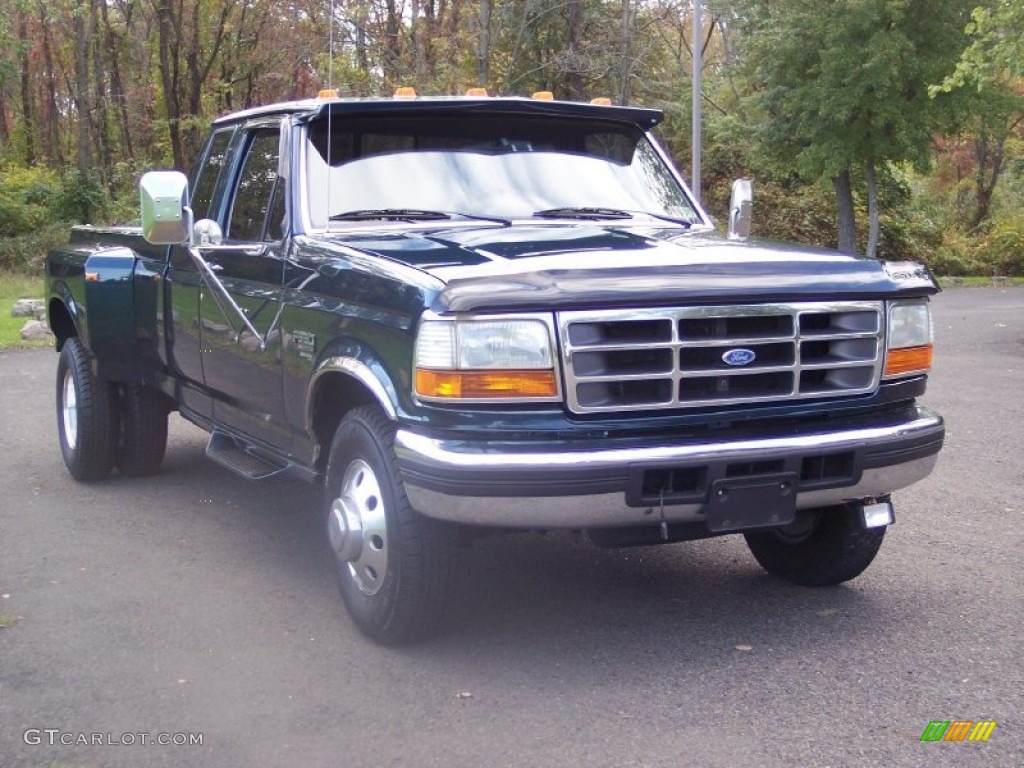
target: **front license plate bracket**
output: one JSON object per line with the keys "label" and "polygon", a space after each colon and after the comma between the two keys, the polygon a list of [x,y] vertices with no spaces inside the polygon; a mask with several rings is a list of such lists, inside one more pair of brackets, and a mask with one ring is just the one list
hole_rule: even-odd
{"label": "front license plate bracket", "polygon": [[783,526],[794,522],[796,513],[797,475],[793,472],[751,477],[725,478],[712,481],[707,507],[707,525],[709,530],[716,533]]}

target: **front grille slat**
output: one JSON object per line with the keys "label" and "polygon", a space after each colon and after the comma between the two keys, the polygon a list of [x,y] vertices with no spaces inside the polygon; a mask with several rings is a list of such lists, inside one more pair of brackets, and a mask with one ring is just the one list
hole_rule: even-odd
{"label": "front grille slat", "polygon": [[783,372],[790,373],[795,369],[791,366],[766,366],[756,367],[752,366],[745,370],[741,370],[722,368],[690,369],[680,372],[680,378],[707,377],[731,377],[750,376],[753,374],[766,374]]}
{"label": "front grille slat", "polygon": [[883,357],[883,303],[878,301],[853,301],[595,311],[565,311],[557,314],[569,409],[577,413],[684,408],[864,394],[878,387]]}
{"label": "front grille slat", "polygon": [[[792,344],[793,340],[792,336],[788,337],[751,337],[732,339],[728,340],[728,345],[760,345],[776,343],[787,343]],[[719,339],[699,340],[693,340],[687,339],[684,345],[688,348],[710,348],[721,347],[725,342]]]}
{"label": "front grille slat", "polygon": [[803,363],[800,370],[824,370],[848,368],[862,368],[873,369],[873,365],[869,364],[862,360],[836,360],[832,361],[809,363]]}

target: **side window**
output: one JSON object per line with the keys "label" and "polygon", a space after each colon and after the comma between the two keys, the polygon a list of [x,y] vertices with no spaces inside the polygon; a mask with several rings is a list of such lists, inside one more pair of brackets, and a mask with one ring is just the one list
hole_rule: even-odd
{"label": "side window", "polygon": [[268,213],[265,237],[267,240],[274,241],[283,239],[284,233],[284,225],[286,213],[285,200],[285,184],[283,179],[279,178],[275,184]]}
{"label": "side window", "polygon": [[213,194],[218,179],[225,163],[229,145],[234,129],[227,129],[215,133],[211,139],[204,163],[200,169],[192,191],[191,206],[196,220],[207,218],[215,218],[216,212],[211,210]]}
{"label": "side window", "polygon": [[[269,236],[274,237],[281,229],[281,221],[270,222],[268,227],[268,212],[271,208],[273,193],[278,184],[279,132],[277,128],[263,128],[253,132],[249,142],[249,146],[236,188],[228,226],[225,237],[235,241],[256,241],[264,239],[264,234],[269,227]],[[274,210],[283,206],[273,205]],[[275,210],[270,216],[279,215]],[[280,194],[283,203],[283,188]],[[283,210],[279,213],[283,219]]]}

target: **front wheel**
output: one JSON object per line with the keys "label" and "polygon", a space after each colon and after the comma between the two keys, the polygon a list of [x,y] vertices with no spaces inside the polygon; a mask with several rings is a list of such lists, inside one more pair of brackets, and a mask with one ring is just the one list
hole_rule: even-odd
{"label": "front wheel", "polygon": [[410,505],[399,477],[393,445],[394,426],[377,407],[367,406],[354,409],[344,417],[334,437],[328,463],[326,490],[328,538],[335,556],[335,568],[339,590],[352,620],[365,635],[380,644],[395,645],[425,637],[436,629],[444,613],[450,590],[450,575],[457,543],[452,526],[420,516]]}
{"label": "front wheel", "polygon": [[56,403],[58,430],[62,455],[70,474],[79,481],[94,481],[104,479],[112,470],[117,437],[118,416],[112,387],[94,374],[92,367],[92,355],[77,336],[65,340],[58,359]]}
{"label": "front wheel", "polygon": [[806,586],[827,586],[839,584],[857,577],[871,564],[879,549],[886,531],[885,527],[865,528],[861,525],[858,505],[843,505],[835,507],[801,512],[794,523],[782,528],[744,534],[748,547],[757,561],[768,573],[794,583]]}

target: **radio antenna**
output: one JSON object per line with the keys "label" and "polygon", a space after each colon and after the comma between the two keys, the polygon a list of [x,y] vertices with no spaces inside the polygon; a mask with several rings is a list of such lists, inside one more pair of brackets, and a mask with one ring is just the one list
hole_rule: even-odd
{"label": "radio antenna", "polygon": [[333,66],[334,44],[335,5],[335,0],[330,0],[329,41],[329,59],[328,66],[327,89],[333,89]]}
{"label": "radio antenna", "polygon": [[[330,232],[331,210],[332,145],[333,141],[332,120],[333,109],[328,104],[327,111],[326,171],[327,176],[326,203],[326,216],[325,229]],[[333,89],[333,68],[335,13],[335,0],[330,0],[329,43],[329,55],[327,85],[329,90]]]}

